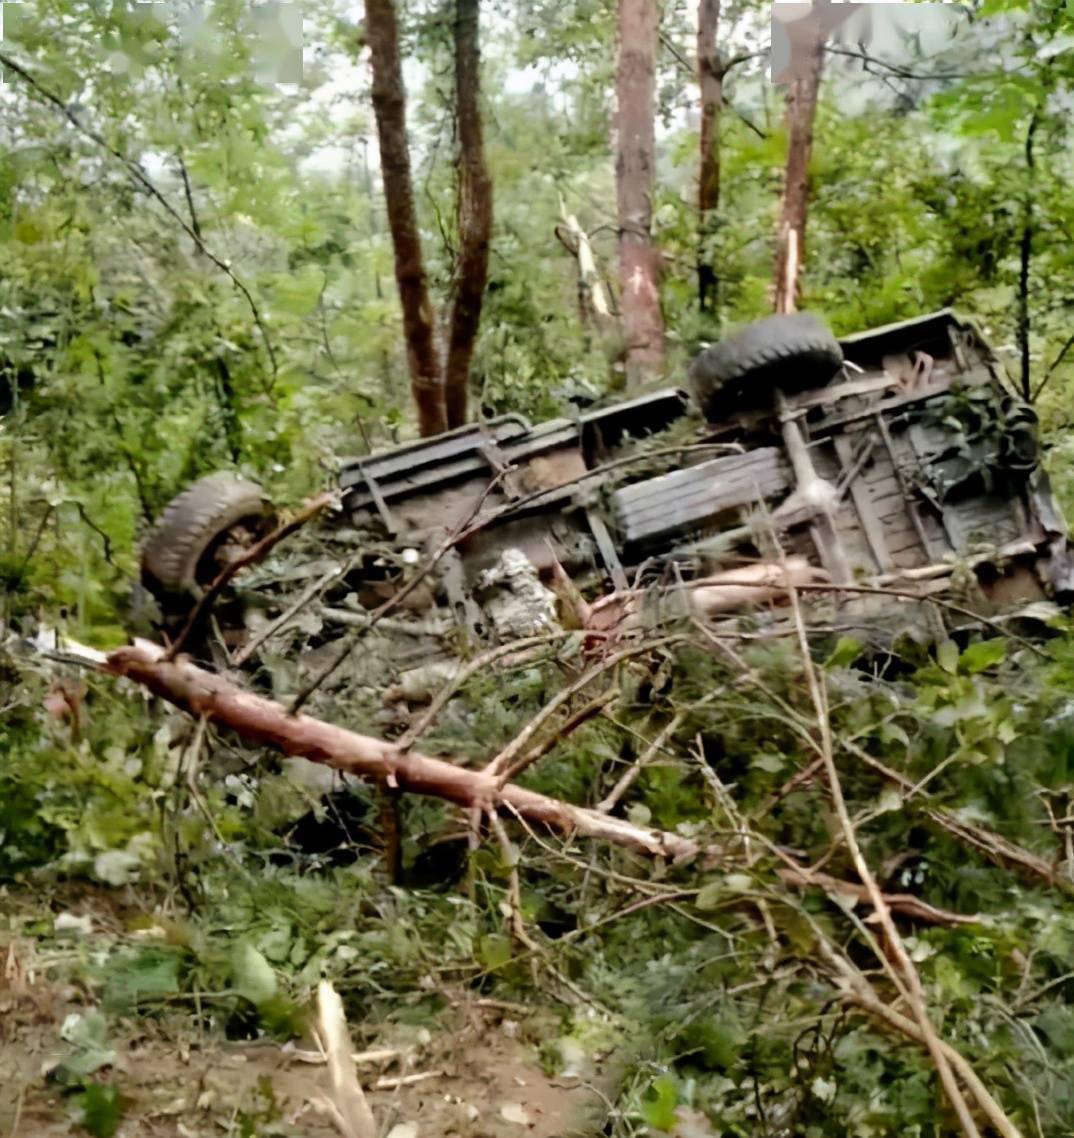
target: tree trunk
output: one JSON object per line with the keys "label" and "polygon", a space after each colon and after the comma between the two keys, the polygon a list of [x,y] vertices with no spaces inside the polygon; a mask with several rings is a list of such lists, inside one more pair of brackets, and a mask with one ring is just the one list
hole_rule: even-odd
{"label": "tree trunk", "polygon": [[620,306],[628,387],[637,388],[658,375],[663,365],[663,323],[659,299],[659,256],[651,241],[652,195],[655,171],[655,57],[658,28],[658,14],[655,0],[618,0],[617,153],[616,163],[619,246]]}
{"label": "tree trunk", "polygon": [[700,166],[698,196],[698,301],[701,312],[716,311],[718,282],[709,243],[716,230],[716,212],[719,203],[720,179],[719,131],[723,86],[723,72],[716,45],[721,0],[700,0],[698,16],[697,58],[700,92]]}
{"label": "tree trunk", "polygon": [[456,266],[455,295],[451,315],[444,378],[447,424],[450,429],[466,422],[467,394],[470,366],[480,321],[484,291],[486,287],[493,208],[492,187],[484,155],[480,106],[480,61],[478,15],[479,0],[457,0],[454,27],[455,65],[455,108],[459,145],[459,186],[458,209],[459,248]]}
{"label": "tree trunk", "polygon": [[417,410],[421,436],[427,436],[446,430],[447,420],[443,384],[438,366],[433,316],[423,264],[421,242],[415,207],[406,128],[406,99],[401,66],[397,20],[393,0],[367,0],[365,22],[366,40],[370,49],[373,79],[372,94],[389,224],[392,236],[396,278],[401,302],[412,393]]}
{"label": "tree trunk", "polygon": [[1019,244],[1019,268],[1017,298],[1017,322],[1016,335],[1019,353],[1020,369],[1020,385],[1023,398],[1028,402],[1032,401],[1030,345],[1031,335],[1030,294],[1030,274],[1033,251],[1034,231],[1035,160],[1034,151],[1034,142],[1040,119],[1040,106],[1034,110],[1027,132],[1025,143],[1026,186],[1023,208],[1022,232]]}
{"label": "tree trunk", "polygon": [[783,197],[777,235],[777,245],[774,276],[774,305],[776,313],[786,313],[795,311],[798,293],[798,272],[804,260],[806,223],[809,194],[809,164],[811,156],[813,129],[823,64],[823,52],[826,33],[819,20],[807,69],[803,76],[792,81],[788,94],[786,116],[788,139],[788,150]]}

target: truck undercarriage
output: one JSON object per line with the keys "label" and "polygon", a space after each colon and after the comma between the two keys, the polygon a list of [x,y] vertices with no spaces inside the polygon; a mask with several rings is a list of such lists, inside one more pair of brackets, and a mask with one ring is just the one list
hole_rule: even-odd
{"label": "truck undercarriage", "polygon": [[[945,311],[834,341],[809,314],[771,318],[703,352],[690,370],[694,399],[674,388],[536,425],[512,414],[341,464],[339,508],[332,517],[248,572],[217,614],[217,630],[231,664],[267,650],[303,671],[315,668],[336,641],[405,587],[405,600],[378,624],[361,657],[380,691],[407,692],[407,670],[451,667],[460,644],[501,641],[562,622],[565,584],[587,612],[608,595],[654,599],[724,581],[770,584],[763,567],[798,565],[813,619],[866,640],[945,635],[945,612],[999,620],[1012,611],[1045,620],[1074,588],[1066,528],[1040,465],[1035,416],[1014,392],[1000,364],[972,324]],[[261,525],[258,488],[214,475],[173,502],[143,550],[143,579],[174,611],[181,611]],[[723,603],[701,614],[708,619],[746,620],[771,633],[787,623],[785,590],[745,591],[741,600],[764,600],[742,615]],[[926,600],[956,596],[946,610]]]}

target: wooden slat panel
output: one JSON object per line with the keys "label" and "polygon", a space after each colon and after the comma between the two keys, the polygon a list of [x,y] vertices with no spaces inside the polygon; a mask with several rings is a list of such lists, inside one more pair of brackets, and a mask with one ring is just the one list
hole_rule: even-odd
{"label": "wooden slat panel", "polygon": [[613,503],[623,535],[628,542],[639,542],[696,526],[722,512],[778,493],[788,488],[788,477],[781,452],[771,446],[742,455],[733,455],[703,463],[623,488],[614,494]]}

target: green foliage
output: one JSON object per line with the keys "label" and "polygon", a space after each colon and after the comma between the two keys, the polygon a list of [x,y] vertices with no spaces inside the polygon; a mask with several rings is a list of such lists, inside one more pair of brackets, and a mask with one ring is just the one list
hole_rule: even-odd
{"label": "green foliage", "polygon": [[[527,786],[576,802],[597,802],[677,712],[682,725],[621,803],[624,818],[726,848],[718,865],[683,868],[511,826],[511,854],[490,842],[430,889],[389,886],[371,854],[344,870],[279,855],[300,797],[260,752],[236,753],[215,739],[194,795],[179,768],[184,746],[159,708],[90,678],[79,729],[45,712],[49,680],[24,659],[0,658],[0,884],[39,897],[83,881],[144,911],[87,939],[62,939],[42,912],[14,930],[46,947],[87,994],[87,1011],[67,1026],[58,1074],[80,1125],[92,1135],[117,1134],[125,1102],[107,1078],[118,1019],[183,1013],[234,1036],[302,1034],[317,981],[330,976],[354,1016],[430,1025],[454,990],[567,1001],[562,1036],[623,1058],[615,1138],[703,1115],[713,1133],[931,1137],[955,1131],[925,1053],[843,1006],[819,948],[825,936],[878,978],[865,916],[835,893],[779,886],[783,855],[854,881],[822,780],[794,778],[815,762],[817,736],[797,649],[789,640],[745,643],[735,668],[702,643],[618,673],[618,700],[557,744],[523,777]],[[392,258],[364,90],[337,94],[338,77],[362,74],[348,13],[320,0],[304,8],[311,44],[304,81],[286,89],[261,78],[242,4],[210,4],[204,33],[184,40],[172,7],[44,3],[5,6],[5,47],[122,159],[116,159],[10,74],[0,156],[0,603],[6,628],[29,631],[39,618],[99,647],[118,644],[138,540],[164,503],[192,477],[223,466],[260,478],[282,503],[325,483],[341,457],[413,434]],[[876,672],[866,646],[844,636],[818,650],[843,782],[864,853],[886,891],[982,918],[974,925],[930,926],[899,916],[937,1021],[1027,1133],[1074,1133],[1074,945],[1069,898],[936,825],[937,816],[994,833],[1064,871],[1074,780],[1074,636],[1058,627],[1043,667],[1016,641],[992,638],[903,652],[897,669]],[[989,0],[937,57],[903,45],[927,82],[831,56],[816,131],[803,299],[845,333],[951,303],[977,316],[1014,365],[1023,240],[1031,220],[1030,360],[1058,491],[1074,503],[1069,295],[1074,284],[1070,174],[1071,6]],[[574,262],[554,236],[564,210],[589,230],[603,272],[615,278],[615,183],[611,154],[614,5],[605,0],[525,0],[484,21],[486,140],[497,200],[490,278],[471,378],[481,413],[563,414],[570,390],[607,394],[621,384],[620,344],[580,323]],[[755,58],[729,71],[721,130],[722,200],[711,228],[697,233],[695,128],[679,113],[695,98],[676,55],[693,52],[682,9],[665,5],[658,83],[661,115],[653,227],[662,253],[669,382],[679,383],[697,345],[769,310],[773,232],[786,148],[781,99]],[[406,6],[403,35],[418,78],[409,95],[417,205],[435,301],[452,295],[456,175],[444,78],[450,55],[450,12],[432,3]],[[549,701],[577,662],[577,644],[558,658],[471,679],[425,743],[461,762],[485,762]],[[446,806],[405,804],[407,866],[454,817]],[[269,1085],[233,1120],[236,1134],[272,1134],[284,1125]],[[752,36],[768,10],[733,4],[724,14],[728,44]],[[717,310],[697,312],[698,250],[718,270]],[[515,887],[538,951],[515,940],[509,920]],[[126,161],[140,163],[167,205],[132,179]],[[159,915],[181,895],[190,911],[173,924]],[[340,712],[351,722],[374,714],[358,697]],[[588,1007],[612,1012],[598,1041]]]}
{"label": "green foliage", "polygon": [[112,1138],[116,1134],[123,1117],[124,1099],[116,1087],[94,1083],[89,1083],[71,1098],[72,1112],[78,1124],[95,1138]]}

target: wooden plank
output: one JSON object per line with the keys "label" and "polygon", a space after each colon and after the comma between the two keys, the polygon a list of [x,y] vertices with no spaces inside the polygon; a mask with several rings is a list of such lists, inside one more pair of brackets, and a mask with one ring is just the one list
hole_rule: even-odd
{"label": "wooden plank", "polygon": [[[849,491],[871,554],[878,570],[887,572],[895,567],[890,555],[883,528],[876,512],[870,492],[860,477],[851,470]],[[851,441],[844,435],[836,435],[832,441],[841,464],[849,470],[854,463],[854,451]]]}
{"label": "wooden plank", "polygon": [[623,487],[617,493],[617,499],[628,505],[655,495],[662,497],[668,489],[698,484],[698,480],[711,486],[714,482],[745,473],[752,469],[779,465],[780,451],[775,447],[766,447],[745,453],[720,457]]}
{"label": "wooden plank", "polygon": [[608,571],[614,587],[617,591],[626,591],[630,585],[616,549],[604,520],[594,509],[586,509],[586,517],[603,561]]}
{"label": "wooden plank", "polygon": [[753,472],[751,476],[737,479],[729,484],[700,482],[688,491],[677,492],[671,488],[640,503],[617,507],[620,517],[624,523],[643,525],[666,521],[670,514],[701,518],[710,517],[724,510],[754,502],[777,493],[787,487],[782,471],[775,470],[768,472]]}
{"label": "wooden plank", "polygon": [[638,542],[698,525],[724,511],[748,504],[786,489],[788,482],[780,449],[768,447],[743,455],[727,456],[621,488],[613,496],[614,509],[627,542]]}

